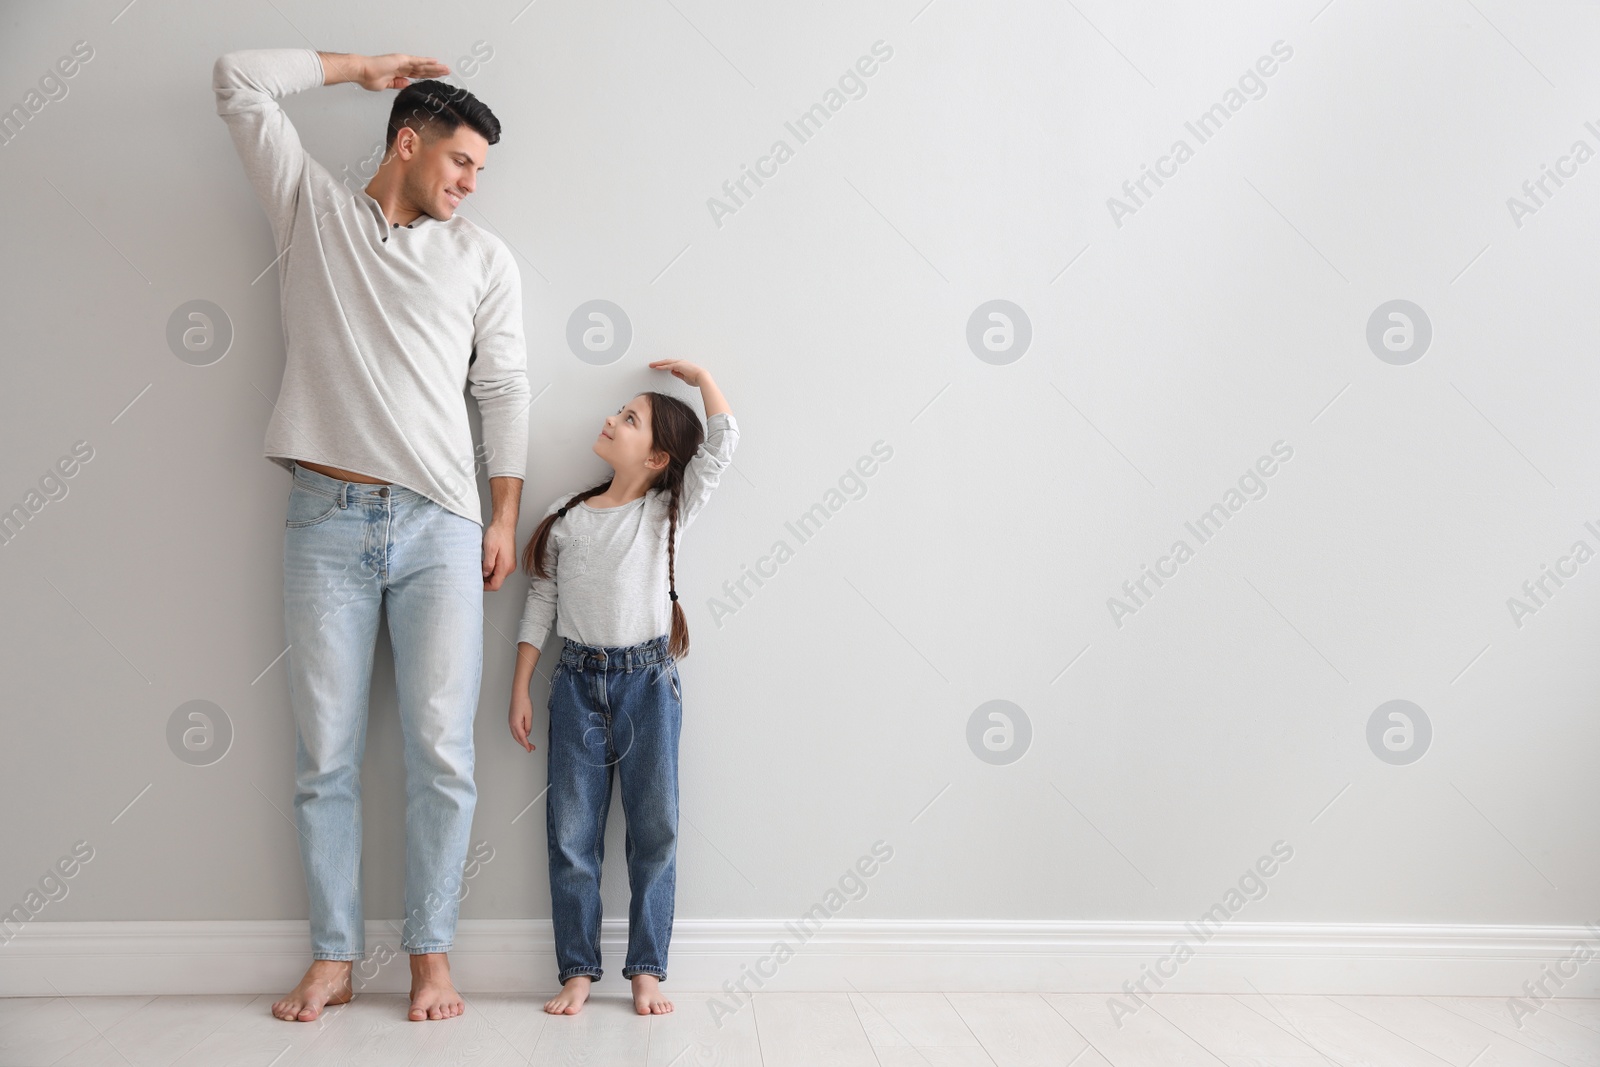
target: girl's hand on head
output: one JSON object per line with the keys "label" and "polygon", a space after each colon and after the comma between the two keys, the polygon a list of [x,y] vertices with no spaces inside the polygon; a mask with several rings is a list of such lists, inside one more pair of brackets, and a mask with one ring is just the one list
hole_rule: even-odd
{"label": "girl's hand on head", "polygon": [[532,709],[531,698],[527,692],[513,692],[509,714],[509,726],[513,739],[527,751],[532,752],[537,747],[527,739],[532,725]]}
{"label": "girl's hand on head", "polygon": [[702,368],[695,364],[685,360],[671,359],[654,360],[648,364],[651,368],[667,370],[691,386],[699,388],[703,376],[708,376]]}

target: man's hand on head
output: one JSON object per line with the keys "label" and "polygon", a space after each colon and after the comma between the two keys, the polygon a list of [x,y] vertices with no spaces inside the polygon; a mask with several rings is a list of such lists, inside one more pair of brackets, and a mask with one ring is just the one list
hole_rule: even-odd
{"label": "man's hand on head", "polygon": [[414,79],[436,78],[450,73],[448,66],[436,59],[400,53],[393,53],[376,56],[319,51],[324,67],[326,85],[354,82],[371,91],[397,90],[404,88]]}
{"label": "man's hand on head", "polygon": [[383,55],[362,57],[362,75],[360,83],[367,90],[403,89],[414,79],[424,79],[440,77],[450,72],[447,65],[430,57],[422,57],[399,53],[392,53]]}

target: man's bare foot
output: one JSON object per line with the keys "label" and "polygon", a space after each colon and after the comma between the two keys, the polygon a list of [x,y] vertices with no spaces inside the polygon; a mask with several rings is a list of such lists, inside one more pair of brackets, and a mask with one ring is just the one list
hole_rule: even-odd
{"label": "man's bare foot", "polygon": [[349,1002],[352,996],[351,975],[352,961],[328,960],[317,959],[313,961],[301,981],[290,994],[272,1005],[272,1014],[281,1020],[307,1022],[316,1021],[326,1005],[339,1005]]}
{"label": "man's bare foot", "polygon": [[631,980],[633,996],[636,1012],[641,1015],[670,1013],[674,1010],[674,1005],[660,991],[658,978],[652,974],[640,973],[633,976]]}
{"label": "man's bare foot", "polygon": [[411,1005],[408,1017],[410,1021],[440,1020],[457,1016],[465,1012],[465,1003],[452,985],[446,953],[421,953],[410,955],[410,963],[412,980],[410,995]]}
{"label": "man's bare foot", "polygon": [[564,982],[561,992],[545,1003],[544,1009],[547,1013],[575,1015],[581,1010],[590,990],[592,979],[586,975],[576,975]]}

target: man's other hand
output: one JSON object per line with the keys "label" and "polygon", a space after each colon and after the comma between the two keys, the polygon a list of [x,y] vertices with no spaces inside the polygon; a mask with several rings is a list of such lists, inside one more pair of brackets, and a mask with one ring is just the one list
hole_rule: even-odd
{"label": "man's other hand", "polygon": [[494,591],[500,588],[505,578],[515,567],[515,528],[497,524],[491,524],[485,528],[482,566],[485,591]]}

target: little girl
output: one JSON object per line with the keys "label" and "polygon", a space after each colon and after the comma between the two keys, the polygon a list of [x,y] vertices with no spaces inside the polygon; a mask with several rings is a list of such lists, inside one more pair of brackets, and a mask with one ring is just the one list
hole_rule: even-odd
{"label": "little girl", "polygon": [[552,619],[565,641],[551,679],[546,809],[553,922],[561,992],[544,1005],[554,1015],[580,1012],[592,980],[600,978],[601,866],[614,769],[620,778],[631,892],[627,954],[621,974],[631,980],[636,1012],[657,1015],[674,1009],[661,993],[674,914],[681,684],[675,661],[688,653],[687,624],[675,588],[674,568],[678,534],[689,525],[719,483],[738,441],[738,428],[725,399],[707,371],[689,362],[667,359],[649,363],[700,389],[707,417],[705,433],[690,406],[661,392],[641,393],[607,419],[592,448],[614,471],[609,480],[550,505],[521,560],[531,579],[522,620],[509,716],[511,736],[529,752],[532,717],[530,682]]}

